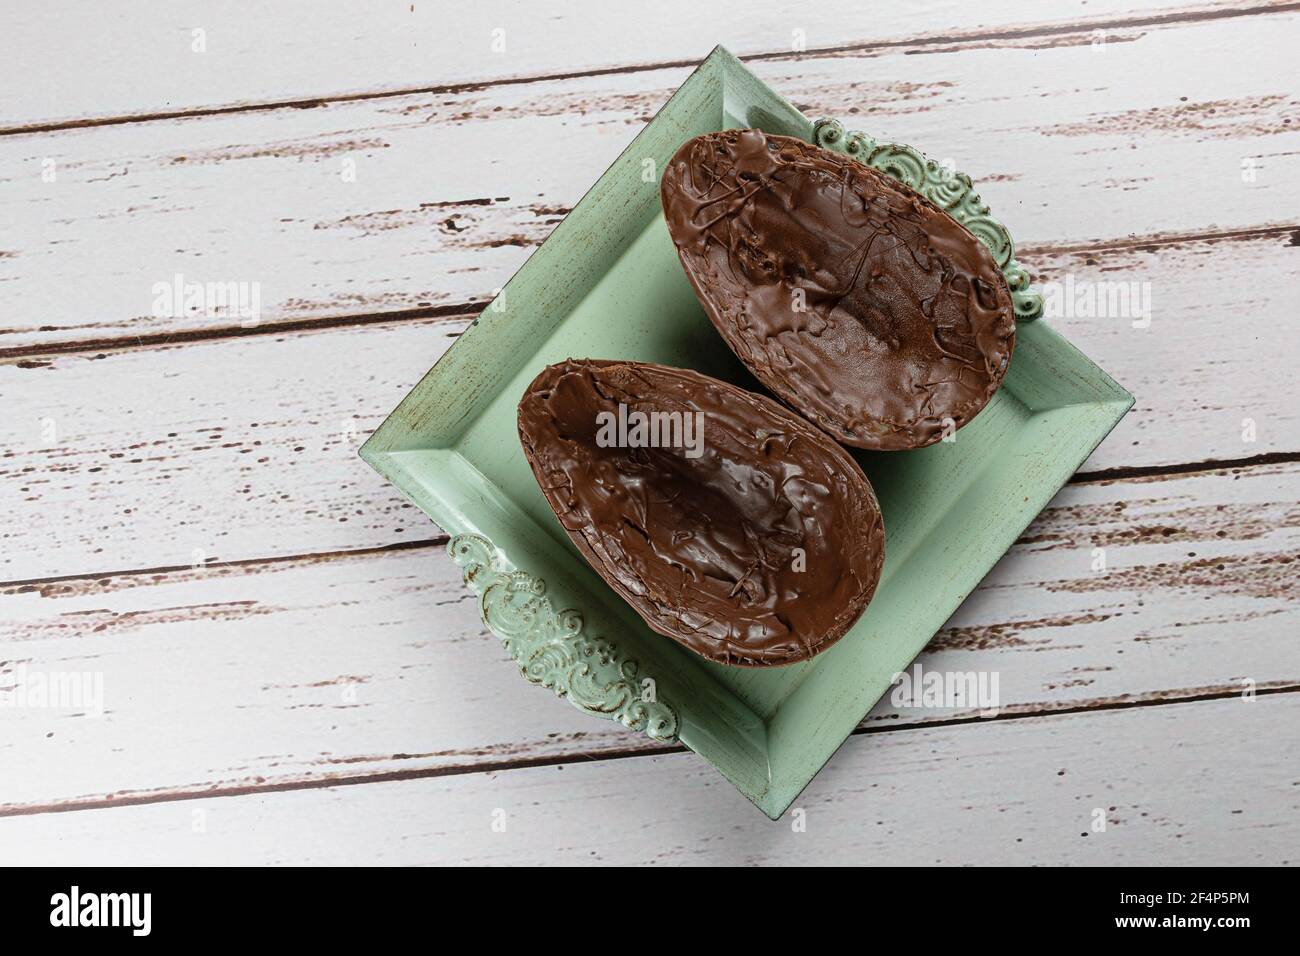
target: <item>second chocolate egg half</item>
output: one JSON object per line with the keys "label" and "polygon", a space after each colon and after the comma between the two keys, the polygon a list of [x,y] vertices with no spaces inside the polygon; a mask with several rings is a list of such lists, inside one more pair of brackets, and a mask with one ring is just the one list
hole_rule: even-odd
{"label": "second chocolate egg half", "polygon": [[1006,280],[986,246],[955,219],[903,184],[850,158],[789,137],[742,128],[689,139],[672,158],[660,185],[666,222],[688,278],[712,323],[750,371],[785,403],[843,443],[867,449],[900,450],[925,446],[969,422],[986,405],[1006,375],[1015,341],[1014,311]]}
{"label": "second chocolate egg half", "polygon": [[829,436],[768,398],[688,370],[638,362],[571,360],[542,369],[518,405],[518,429],[525,457],[567,536],[599,575],[655,630],[714,662],[745,666],[782,665],[804,660],[830,647],[857,621],[875,591],[884,558],[884,529],[875,494],[860,467]]}

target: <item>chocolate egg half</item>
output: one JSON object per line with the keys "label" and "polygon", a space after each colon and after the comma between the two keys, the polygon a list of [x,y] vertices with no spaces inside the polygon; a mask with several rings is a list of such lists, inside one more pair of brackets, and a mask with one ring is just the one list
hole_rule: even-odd
{"label": "chocolate egg half", "polygon": [[885,555],[883,525],[875,494],[859,466],[828,436],[771,400],[688,370],[633,362],[571,360],[545,368],[528,388],[518,407],[518,429],[526,459],[567,535],[599,575],[657,632],[716,662],[739,665],[776,665],[804,660],[830,646],[845,633],[871,601]]}
{"label": "chocolate egg half", "polygon": [[710,320],[753,374],[787,404],[846,444],[868,449],[897,450],[929,445],[968,422],[988,403],[1007,371],[1015,340],[1014,310],[1006,280],[986,246],[955,219],[903,184],[846,156],[791,138],[744,128],[689,139],[673,157],[661,182],[662,209],[685,271]]}

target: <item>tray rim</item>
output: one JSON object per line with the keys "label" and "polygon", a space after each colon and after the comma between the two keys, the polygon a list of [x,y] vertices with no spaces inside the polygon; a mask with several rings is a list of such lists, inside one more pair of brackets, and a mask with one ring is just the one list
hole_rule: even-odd
{"label": "tray rim", "polygon": [[[742,742],[765,752],[766,773],[744,773],[710,741],[702,740],[672,699],[640,700],[643,679],[654,674],[641,668],[639,651],[624,632],[612,640],[585,631],[583,614],[569,607],[557,612],[549,599],[547,580],[512,562],[481,530],[469,506],[431,495],[405,466],[410,453],[444,453],[443,467],[475,469],[452,447],[428,443],[472,422],[493,390],[484,386],[447,422],[429,406],[439,380],[456,379],[470,350],[464,344],[503,334],[509,320],[494,312],[495,299],[398,405],[361,448],[360,455],[450,534],[449,553],[464,570],[466,584],[478,594],[481,619],[505,644],[527,680],[546,686],[584,712],[621,723],[666,744],[678,739],[704,756],[768,816],[777,820],[853,730],[853,726],[810,768],[791,774],[774,772],[768,745],[769,722],[750,727],[744,714],[734,715]],[[1016,513],[1024,516],[1023,530],[1134,403],[1133,397],[1064,338],[1034,317],[1041,313],[1041,300],[1028,288],[1029,275],[1016,264],[1010,236],[974,192],[969,178],[933,163],[909,146],[879,143],[861,134],[847,133],[834,121],[811,122],[720,46],[706,58],[503,288],[502,301],[520,277],[547,267],[546,247],[557,248],[581,221],[581,210],[642,151],[637,146],[691,85],[715,81],[725,124],[728,84],[755,84],[776,110],[773,124],[802,133],[802,138],[851,154],[896,176],[936,200],[895,170],[914,171],[940,191],[940,205],[985,218],[1005,234],[1005,243],[995,231],[975,233],[993,249],[1015,292],[1018,318],[1028,320],[1020,330],[1069,356],[1092,375],[1099,397],[1088,403],[1098,416],[1085,448],[1069,465],[1059,483],[1054,478],[1041,485],[1043,501]],[[964,600],[1005,550],[1004,546],[957,600]],[[548,556],[544,566],[556,569],[558,557]],[[416,436],[433,425],[434,435]]]}

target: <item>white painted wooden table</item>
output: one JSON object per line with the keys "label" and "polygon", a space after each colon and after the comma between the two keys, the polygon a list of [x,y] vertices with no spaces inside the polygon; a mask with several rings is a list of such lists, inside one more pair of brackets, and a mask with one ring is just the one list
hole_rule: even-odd
{"label": "white painted wooden table", "polygon": [[[0,862],[1277,863],[1296,860],[1300,838],[1300,428],[1296,302],[1300,292],[1300,4],[1115,0],[896,4],[746,2],[740,23],[715,3],[636,4],[182,3],[153,0],[110,15],[94,4],[5,5],[0,20],[0,700]],[[1039,280],[1149,282],[1152,325],[1104,315],[1049,318],[1138,397],[1136,407],[940,633],[922,659],[925,668],[997,671],[1003,704],[999,717],[879,705],[800,799],[807,831],[767,821],[702,761],[590,719],[520,679],[459,581],[437,530],[355,457],[357,447],[716,42],[724,43],[802,108],[955,160],[1009,225]],[[159,315],[155,282],[256,282],[259,320],[197,309]],[[102,682],[102,706],[39,706],[18,692],[82,673]]]}

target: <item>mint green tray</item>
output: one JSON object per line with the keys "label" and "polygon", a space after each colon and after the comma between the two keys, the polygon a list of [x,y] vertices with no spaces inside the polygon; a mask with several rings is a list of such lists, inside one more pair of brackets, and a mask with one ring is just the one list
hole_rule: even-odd
{"label": "mint green tray", "polygon": [[[949,172],[908,147],[882,144],[828,122],[814,124],[720,47],[707,58],[454,345],[368,440],[360,453],[452,536],[450,550],[479,599],[484,622],[503,640],[528,680],[549,688],[582,710],[698,752],[772,819],[780,816],[966,596],[1131,406],[1133,397],[1037,317],[1042,305],[1014,260],[1011,240],[961,175]],[[730,127],[753,127],[821,143],[903,179],[948,209],[989,245],[1010,280],[1020,321],[1014,357],[1004,385],[981,414],[951,441],[913,452],[856,454],[879,496],[887,533],[887,559],[874,601],[855,627],[832,649],[801,665],[739,670],[709,663],[655,633],[593,573],[564,535],[524,460],[516,430],[516,404],[541,367],[569,357],[620,358],[687,367],[756,389],[700,309],[681,267],[660,211],[658,180],[667,161],[687,138]]]}

